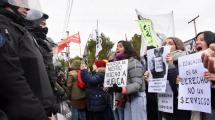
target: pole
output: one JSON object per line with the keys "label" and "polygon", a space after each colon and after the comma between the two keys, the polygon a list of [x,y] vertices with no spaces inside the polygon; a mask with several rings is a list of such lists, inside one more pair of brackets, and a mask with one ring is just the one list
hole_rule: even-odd
{"label": "pole", "polygon": [[[97,22],[96,33],[96,52],[97,54],[97,49],[98,51],[97,46],[97,45],[99,41],[98,28],[98,20],[97,18]],[[96,60],[98,60],[99,54],[98,52],[98,55],[96,55]]]}
{"label": "pole", "polygon": [[[81,37],[80,39],[79,47],[80,51],[80,58],[81,56]],[[79,32],[77,33],[79,34]],[[79,36],[80,36],[81,35],[79,35]]]}
{"label": "pole", "polygon": [[197,18],[199,18],[199,15],[197,16],[188,22],[189,25],[192,21],[194,24],[195,36],[197,35],[197,34],[196,21]]}
{"label": "pole", "polygon": [[126,33],[125,34],[125,40],[128,41]]}
{"label": "pole", "polygon": [[[69,66],[70,68],[70,64],[69,60],[70,56],[69,58],[70,54],[70,47],[68,42],[67,44],[66,53],[68,64],[69,62]],[[66,31],[67,35],[67,39],[69,36],[69,31]]]}

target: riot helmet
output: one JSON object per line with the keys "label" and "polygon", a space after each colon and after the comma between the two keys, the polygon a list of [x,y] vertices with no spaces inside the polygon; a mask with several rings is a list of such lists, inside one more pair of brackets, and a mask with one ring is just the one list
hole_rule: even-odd
{"label": "riot helmet", "polygon": [[[24,8],[28,9],[26,16],[22,16],[26,19],[29,20],[33,20],[41,18],[43,15],[42,11],[41,13],[41,8],[39,0],[1,0],[0,5],[3,6],[6,4],[20,8]],[[13,11],[16,12],[18,11]]]}

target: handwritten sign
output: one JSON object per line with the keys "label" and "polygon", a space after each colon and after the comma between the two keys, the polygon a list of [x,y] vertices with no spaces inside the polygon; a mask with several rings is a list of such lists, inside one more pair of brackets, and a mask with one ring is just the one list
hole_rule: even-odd
{"label": "handwritten sign", "polygon": [[126,86],[127,78],[128,61],[129,60],[122,60],[120,61],[111,62],[107,64],[105,74],[104,87],[111,87],[114,85],[112,84],[116,84],[120,87]]}
{"label": "handwritten sign", "polygon": [[157,97],[158,95],[158,110],[163,112],[172,113],[173,113],[173,93],[171,88],[168,82],[167,81],[166,92],[167,93],[158,93]]}
{"label": "handwritten sign", "polygon": [[182,80],[179,85],[179,90],[178,105],[178,109],[187,110],[199,111],[202,112],[211,113],[211,88],[210,84],[212,84],[207,80],[205,79],[203,75],[206,70],[203,66],[201,58],[201,54],[203,53],[195,53],[197,54],[186,55],[188,56],[181,57],[178,59],[179,65],[179,75]]}

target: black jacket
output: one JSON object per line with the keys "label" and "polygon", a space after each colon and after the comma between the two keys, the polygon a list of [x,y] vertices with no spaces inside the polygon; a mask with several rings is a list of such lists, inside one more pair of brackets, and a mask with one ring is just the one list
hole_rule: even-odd
{"label": "black jacket", "polygon": [[10,120],[47,120],[47,116],[44,110],[52,106],[53,94],[51,87],[45,67],[42,56],[38,48],[37,44],[33,38],[29,33],[21,24],[16,15],[12,13],[5,10],[0,9],[0,35],[1,39],[0,52],[0,107],[7,115]]}
{"label": "black jacket", "polygon": [[52,86],[53,91],[54,90],[57,79],[56,72],[54,68],[53,59],[52,47],[50,42],[46,39],[46,34],[43,34],[41,30],[41,32],[37,30],[32,29],[28,29],[28,26],[27,28],[28,30],[33,36],[37,42],[39,46],[39,49],[43,57],[44,62],[48,75],[50,82]]}

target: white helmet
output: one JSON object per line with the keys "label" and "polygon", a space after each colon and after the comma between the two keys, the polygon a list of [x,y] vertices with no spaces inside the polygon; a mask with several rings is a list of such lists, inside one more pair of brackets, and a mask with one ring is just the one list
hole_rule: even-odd
{"label": "white helmet", "polygon": [[26,17],[25,18],[25,19],[32,20],[38,19],[42,17],[43,13],[42,14],[41,10],[42,12],[39,0],[7,0],[8,4],[15,6],[24,8],[28,8],[29,10]]}

